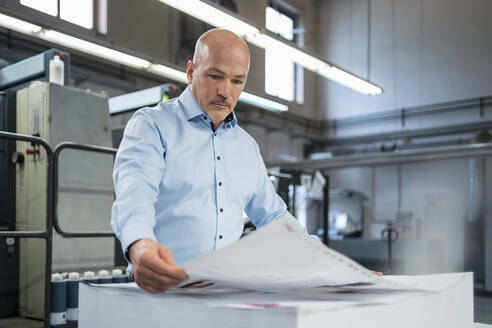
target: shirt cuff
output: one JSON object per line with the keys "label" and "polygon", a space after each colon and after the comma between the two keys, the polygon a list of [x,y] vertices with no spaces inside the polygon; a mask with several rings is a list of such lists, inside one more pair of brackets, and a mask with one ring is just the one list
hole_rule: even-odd
{"label": "shirt cuff", "polygon": [[128,255],[129,247],[135,242],[141,239],[149,239],[157,242],[152,226],[148,226],[143,224],[127,224],[122,230],[120,241],[122,246],[123,253],[128,263],[131,263]]}

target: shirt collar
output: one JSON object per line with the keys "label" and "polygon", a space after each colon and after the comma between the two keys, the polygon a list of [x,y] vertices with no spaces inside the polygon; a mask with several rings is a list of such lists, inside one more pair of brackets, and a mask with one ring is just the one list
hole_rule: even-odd
{"label": "shirt collar", "polygon": [[189,87],[186,87],[186,88],[181,94],[178,99],[182,104],[182,108],[184,115],[187,120],[190,120],[197,116],[201,115],[205,114],[204,113],[201,109],[196,101],[192,95]]}
{"label": "shirt collar", "polygon": [[[186,88],[181,94],[178,98],[182,105],[182,109],[185,117],[188,121],[198,116],[202,115],[206,115],[201,109],[191,93],[190,87],[186,87]],[[233,127],[235,127],[237,123],[237,119],[233,110],[223,121],[225,127],[229,124]]]}

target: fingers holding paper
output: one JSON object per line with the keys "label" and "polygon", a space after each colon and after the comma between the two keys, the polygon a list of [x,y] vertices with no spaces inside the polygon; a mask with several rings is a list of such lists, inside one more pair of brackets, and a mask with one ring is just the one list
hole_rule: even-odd
{"label": "fingers holding paper", "polygon": [[130,247],[129,256],[133,266],[135,281],[140,288],[152,293],[159,293],[164,292],[188,280],[188,276],[185,271],[177,266],[173,258],[172,253],[169,249],[149,239],[143,239],[136,242]]}

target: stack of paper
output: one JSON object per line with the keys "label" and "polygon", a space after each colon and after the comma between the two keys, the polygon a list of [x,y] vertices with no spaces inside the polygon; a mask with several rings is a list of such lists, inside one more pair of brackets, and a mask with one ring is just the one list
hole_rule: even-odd
{"label": "stack of paper", "polygon": [[393,276],[381,277],[306,235],[291,217],[286,216],[225,248],[186,263],[182,266],[191,278],[186,284],[160,295],[152,295],[140,289],[134,284],[102,285],[81,285],[79,327],[134,327],[143,323],[147,327],[316,327],[425,327],[473,327],[473,306],[472,273],[461,273],[426,276]]}

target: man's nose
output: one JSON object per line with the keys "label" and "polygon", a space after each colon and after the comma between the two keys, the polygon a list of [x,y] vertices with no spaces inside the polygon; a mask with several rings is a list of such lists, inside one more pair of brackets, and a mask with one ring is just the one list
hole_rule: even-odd
{"label": "man's nose", "polygon": [[226,81],[222,81],[219,85],[217,90],[217,94],[222,97],[224,98],[228,98],[230,96],[231,90],[231,84]]}

